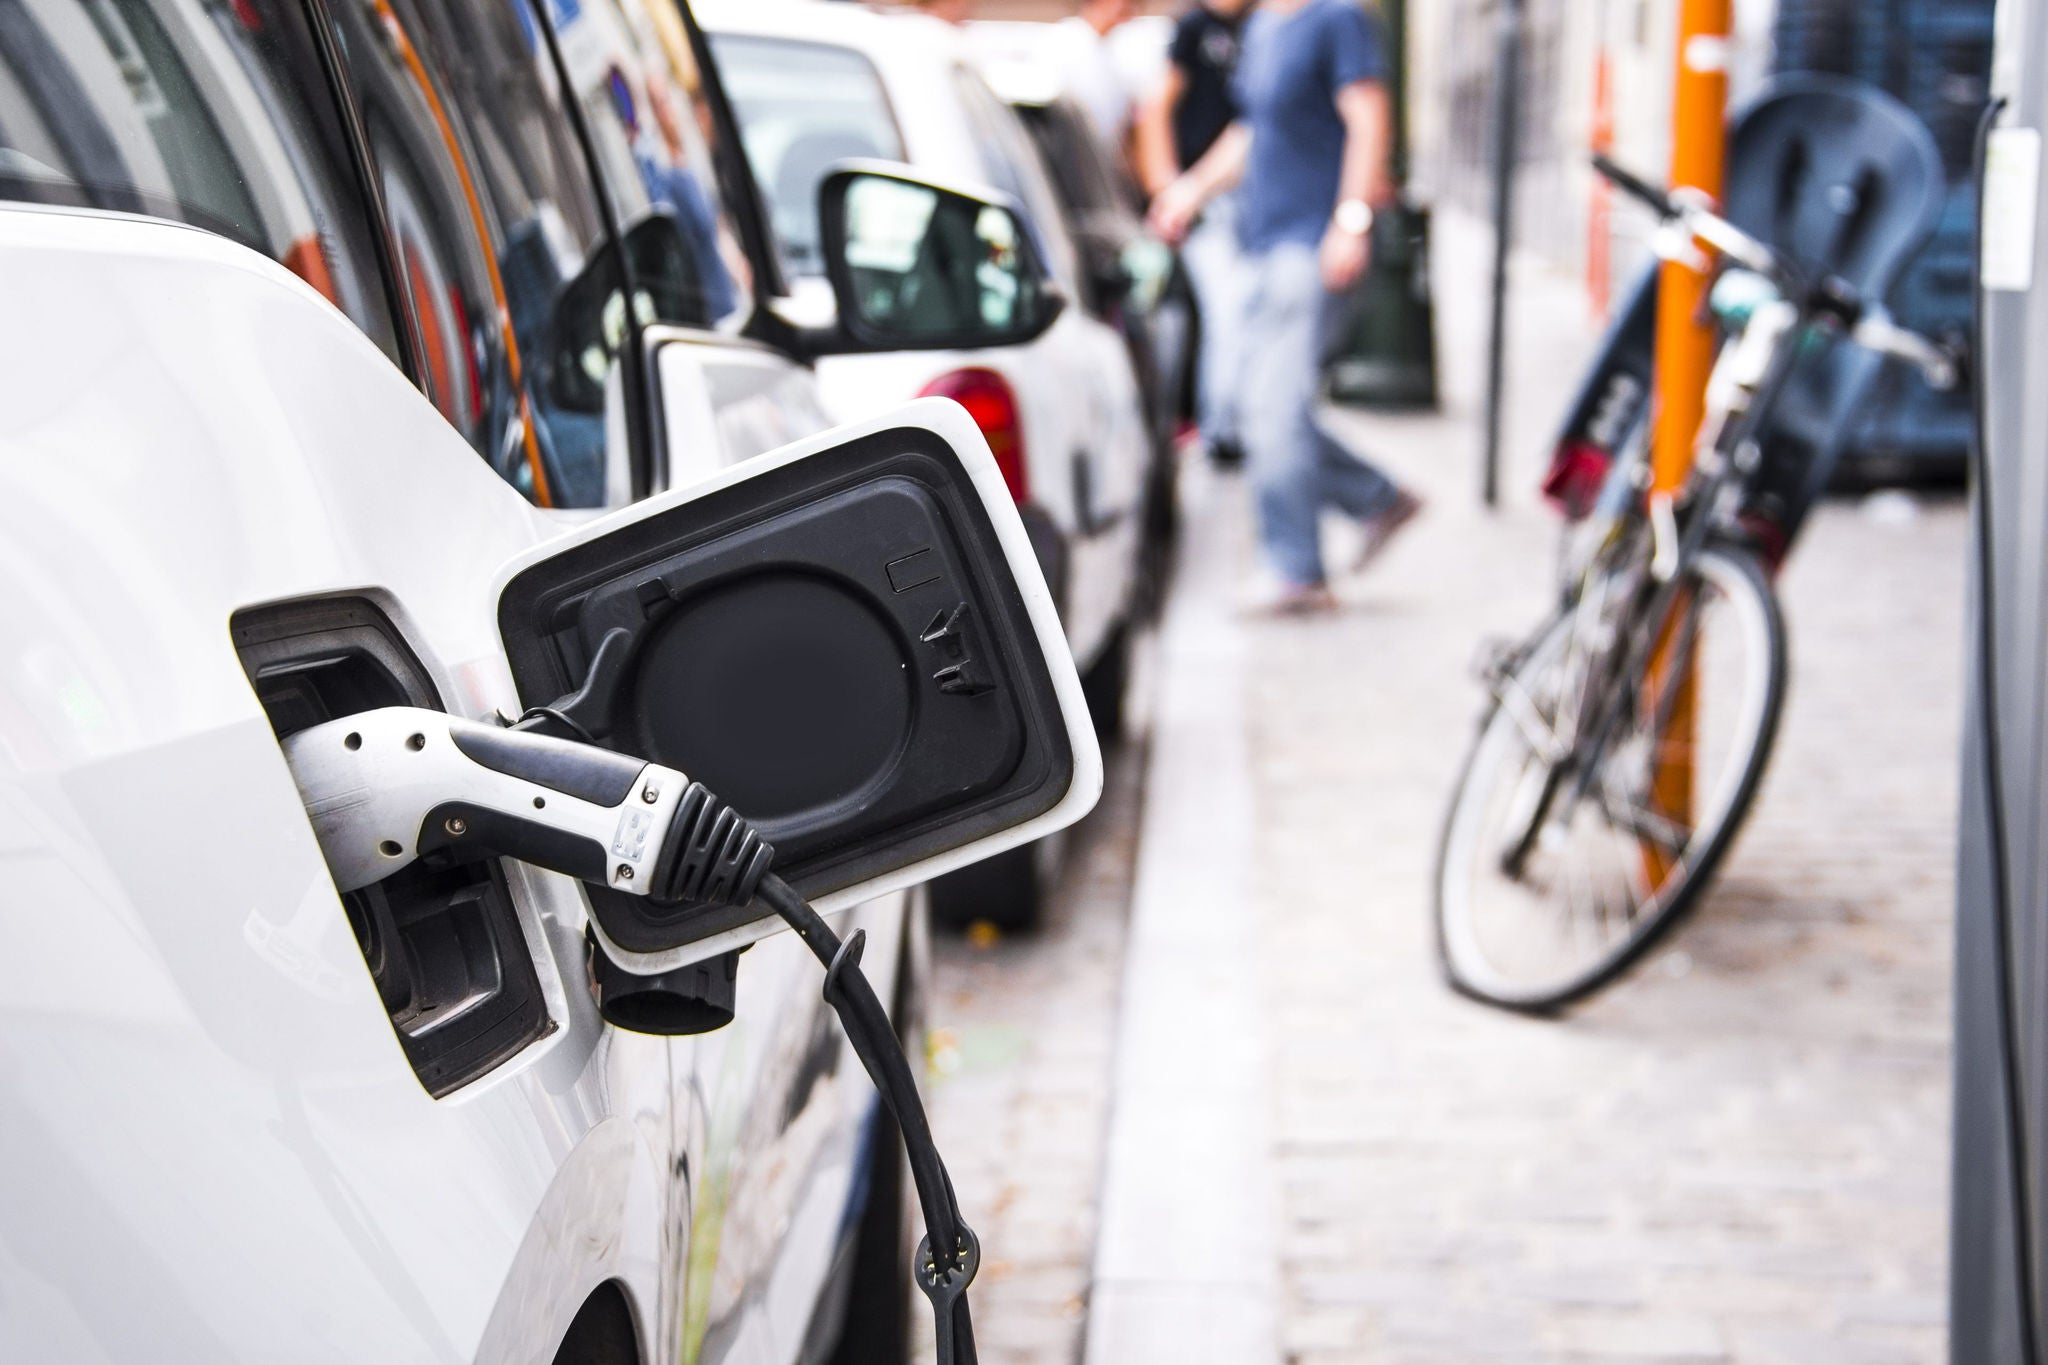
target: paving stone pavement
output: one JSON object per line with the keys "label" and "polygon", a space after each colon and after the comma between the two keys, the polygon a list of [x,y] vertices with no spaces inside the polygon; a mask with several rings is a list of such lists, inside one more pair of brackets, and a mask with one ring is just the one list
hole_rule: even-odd
{"label": "paving stone pavement", "polygon": [[[1453,998],[1438,984],[1430,938],[1430,888],[1437,824],[1478,705],[1466,667],[1479,636],[1531,622],[1541,606],[1551,528],[1528,506],[1486,518],[1450,491],[1332,620],[1253,625],[1247,681],[1281,1221],[1283,1348],[1296,1361],[1618,1360],[1935,1362],[1943,1353],[1951,886],[1964,521],[1959,505],[1918,506],[1903,526],[1853,505],[1825,509],[1783,580],[1795,669],[1780,742],[1758,806],[1712,896],[1676,939],[1631,978],[1559,1022],[1514,1018]],[[1433,470],[1389,443],[1390,463],[1427,488]]]}
{"label": "paving stone pavement", "polygon": [[[1085,1327],[1120,983],[1141,798],[1151,654],[1148,640],[1138,650],[1129,739],[1108,755],[1105,792],[1099,806],[1069,837],[1042,927],[1033,934],[990,940],[940,932],[934,936],[928,1086],[933,1129],[986,1260],[970,1294],[980,1358],[987,1365],[1061,1365],[1078,1360]],[[923,1360],[931,1357],[929,1320],[918,1319]]]}
{"label": "paving stone pavement", "polygon": [[[1467,396],[1454,394],[1448,418],[1339,418],[1348,434],[1432,498],[1431,510],[1328,620],[1250,624],[1247,706],[1255,793],[1276,1162],[1281,1193],[1282,1349],[1298,1365],[1344,1362],[1558,1361],[1931,1362],[1944,1358],[1950,936],[1966,517],[1956,498],[1832,503],[1817,515],[1781,580],[1794,668],[1780,739],[1757,806],[1712,895],[1672,942],[1630,978],[1560,1021],[1515,1018],[1452,997],[1438,982],[1430,934],[1430,888],[1438,822],[1481,699],[1467,668],[1477,640],[1535,622],[1550,582],[1555,523],[1528,493],[1557,401],[1545,398],[1546,374],[1571,375],[1587,339],[1568,292],[1533,282],[1515,341],[1531,383],[1516,397],[1505,508],[1489,515],[1474,506]],[[1215,510],[1243,525],[1241,498]]]}
{"label": "paving stone pavement", "polygon": [[[1832,503],[1816,517],[1782,581],[1794,662],[1788,709],[1759,804],[1709,900],[1668,946],[1621,984],[1559,1021],[1512,1018],[1454,998],[1439,983],[1430,946],[1430,879],[1437,824],[1481,700],[1467,668],[1479,639],[1534,622],[1550,581],[1555,525],[1530,495],[1543,440],[1591,338],[1575,289],[1519,266],[1505,507],[1476,508],[1473,358],[1481,337],[1471,281],[1441,296],[1446,415],[1400,419],[1339,415],[1344,430],[1432,499],[1429,512],[1326,620],[1242,623],[1258,959],[1276,1217],[1279,1355],[1296,1365],[1476,1361],[1934,1362],[1943,1358],[1951,887],[1966,519],[1954,499]],[[1140,805],[1138,762],[1123,755],[1044,935],[982,947],[942,938],[937,950],[934,1124],[991,1260],[974,1293],[984,1359],[1011,1365],[1078,1361],[1084,1340],[1126,921]],[[1244,497],[1235,483],[1197,479],[1193,506],[1241,569],[1252,564]],[[1440,262],[1475,258],[1444,223]],[[1191,1180],[1183,1216],[1198,1221],[1212,1200]]]}

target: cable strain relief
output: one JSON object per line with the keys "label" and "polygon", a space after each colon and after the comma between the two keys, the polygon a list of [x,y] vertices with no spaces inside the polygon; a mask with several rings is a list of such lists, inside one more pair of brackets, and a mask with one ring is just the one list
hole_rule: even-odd
{"label": "cable strain relief", "polygon": [[747,820],[700,783],[691,782],[681,797],[671,824],[671,833],[655,871],[655,896],[662,901],[696,905],[742,905],[752,900],[773,863],[774,851]]}

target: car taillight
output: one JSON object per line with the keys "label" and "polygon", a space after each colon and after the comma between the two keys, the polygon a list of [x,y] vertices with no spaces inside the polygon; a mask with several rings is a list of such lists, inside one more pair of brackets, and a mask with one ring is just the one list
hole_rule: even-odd
{"label": "car taillight", "polygon": [[1028,501],[1029,488],[1019,410],[1014,391],[1000,375],[988,369],[972,368],[950,372],[934,380],[922,390],[920,396],[949,397],[966,409],[987,440],[1013,500],[1020,506]]}

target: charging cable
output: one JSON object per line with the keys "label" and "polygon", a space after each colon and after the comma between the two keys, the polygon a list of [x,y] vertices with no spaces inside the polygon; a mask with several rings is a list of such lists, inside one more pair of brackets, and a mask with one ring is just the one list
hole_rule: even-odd
{"label": "charging cable", "polygon": [[912,1263],[913,1280],[933,1306],[938,1365],[974,1365],[976,1356],[966,1292],[979,1267],[979,1244],[962,1217],[910,1068],[884,1007],[860,966],[866,932],[841,940],[799,892],[771,870],[775,853],[746,819],[681,772],[575,740],[485,725],[421,708],[393,707],[353,715],[290,735],[282,744],[338,890],[357,890],[429,854],[463,860],[504,855],[632,895],[707,907],[759,903],[786,922],[825,968],[824,993],[904,1140],[926,1230]]}

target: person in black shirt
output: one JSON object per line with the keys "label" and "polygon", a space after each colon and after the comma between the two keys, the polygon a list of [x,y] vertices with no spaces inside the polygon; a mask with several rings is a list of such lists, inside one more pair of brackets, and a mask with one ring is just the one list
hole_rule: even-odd
{"label": "person in black shirt", "polygon": [[[1201,157],[1238,115],[1231,89],[1241,29],[1254,0],[1199,0],[1178,19],[1168,51],[1169,67],[1153,98],[1140,110],[1136,143],[1138,168],[1147,193],[1155,195]],[[1181,257],[1194,288],[1201,319],[1201,350],[1197,380],[1199,425],[1211,458],[1226,466],[1241,461],[1233,389],[1242,358],[1232,348],[1247,281],[1235,239],[1233,203],[1226,197],[1212,202],[1182,246]]]}

